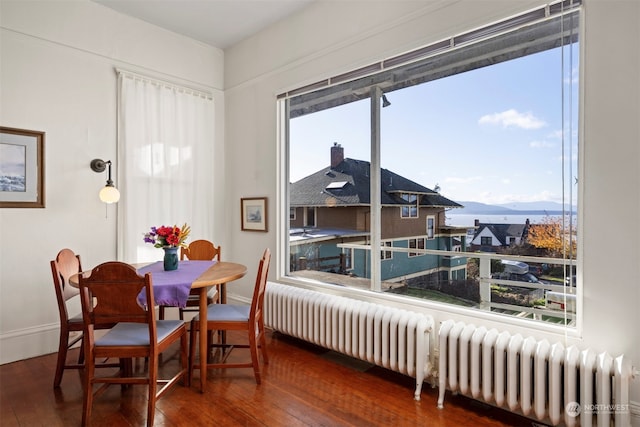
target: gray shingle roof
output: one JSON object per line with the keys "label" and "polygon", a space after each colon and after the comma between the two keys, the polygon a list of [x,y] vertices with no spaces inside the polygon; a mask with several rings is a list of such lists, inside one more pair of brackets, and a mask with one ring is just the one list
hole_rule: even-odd
{"label": "gray shingle roof", "polygon": [[[304,178],[290,185],[290,206],[326,206],[329,197],[336,206],[370,205],[370,162],[346,158],[334,168],[327,167]],[[382,187],[381,200],[382,205],[407,205],[412,204],[401,198],[400,193],[420,194],[420,206],[452,208],[462,207],[463,206],[442,196],[438,193],[417,183],[385,169],[381,169],[381,183]]]}
{"label": "gray shingle roof", "polygon": [[525,230],[526,224],[503,224],[483,223],[479,223],[474,238],[485,228],[489,229],[492,233],[500,242],[504,246],[508,245],[507,237],[522,237]]}

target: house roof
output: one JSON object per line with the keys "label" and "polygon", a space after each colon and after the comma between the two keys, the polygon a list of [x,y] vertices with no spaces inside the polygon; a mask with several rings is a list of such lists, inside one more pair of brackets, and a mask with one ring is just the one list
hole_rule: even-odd
{"label": "house roof", "polygon": [[[328,167],[318,171],[290,185],[290,205],[294,207],[299,206],[365,206],[370,204],[370,162],[346,158],[332,168]],[[381,169],[381,183],[382,187],[381,200],[381,205],[414,205],[414,202],[408,202],[401,197],[402,193],[418,194],[419,199],[419,206],[425,207],[457,208],[463,206],[442,196],[437,192],[399,175],[386,169]]]}
{"label": "house roof", "polygon": [[483,223],[479,223],[474,238],[478,236],[484,229],[488,229],[500,242],[503,245],[508,245],[507,237],[523,237],[523,232],[524,234],[526,228],[526,224],[501,224]]}

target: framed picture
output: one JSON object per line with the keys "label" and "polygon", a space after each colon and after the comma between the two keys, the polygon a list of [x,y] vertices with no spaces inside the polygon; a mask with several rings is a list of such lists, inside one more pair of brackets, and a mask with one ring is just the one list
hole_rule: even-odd
{"label": "framed picture", "polygon": [[45,133],[42,132],[4,127],[0,127],[0,208],[45,208],[44,185],[44,145]]}
{"label": "framed picture", "polygon": [[241,230],[246,231],[257,231],[266,232],[268,231],[267,222],[267,197],[261,197],[259,198],[241,198]]}

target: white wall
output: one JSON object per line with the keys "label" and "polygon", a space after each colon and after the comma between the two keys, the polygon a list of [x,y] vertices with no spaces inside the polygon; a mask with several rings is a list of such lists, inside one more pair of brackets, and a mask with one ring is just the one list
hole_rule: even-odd
{"label": "white wall", "polygon": [[[433,1],[320,2],[223,53],[86,1],[1,1],[0,11],[0,125],[46,131],[46,209],[0,209],[0,363],[55,351],[58,323],[48,263],[63,246],[81,253],[86,267],[116,257],[115,208],[102,205],[96,197],[105,177],[88,169],[91,158],[116,158],[116,82],[113,67],[117,66],[214,91],[217,115],[216,165],[216,218],[226,258],[250,265],[250,277],[265,246],[275,251],[278,243],[277,210],[279,153],[275,96],[284,91],[390,56],[538,5],[541,0],[501,1]],[[581,187],[581,251],[585,286],[583,327],[577,337],[566,338],[582,347],[627,354],[640,366],[640,255],[637,244],[640,237],[640,79],[640,25],[640,1],[585,0],[584,72],[581,78],[585,87]],[[269,196],[269,233],[240,232],[239,198],[250,196]],[[435,309],[411,306],[432,313],[437,321],[454,318],[552,339],[563,339],[563,334],[475,318],[445,306]],[[247,277],[231,289],[247,298],[253,278]],[[632,397],[639,412],[640,385],[635,380]],[[284,261],[275,257],[271,277]]]}
{"label": "white wall", "polygon": [[[640,366],[640,253],[638,249],[640,234],[640,48],[640,2],[584,0],[585,32],[582,40],[584,68],[581,79],[584,86],[581,188],[581,266],[584,280],[583,321],[578,333],[565,337],[561,330],[530,328],[523,322],[509,325],[497,317],[493,320],[472,317],[462,311],[433,304],[410,307],[432,313],[437,321],[454,318],[520,333],[609,352],[615,356],[624,353],[631,357],[635,366]],[[279,243],[275,218],[279,193],[277,185],[279,154],[276,117],[276,94],[329,77],[543,4],[540,0],[515,2],[462,0],[457,2],[444,1],[320,2],[225,52],[227,159],[233,165],[245,164],[247,168],[231,168],[228,172],[228,202],[235,203],[240,196],[261,195],[270,197],[271,230],[266,237],[239,231],[238,219],[233,218],[233,258],[249,263],[257,257],[266,244],[275,249]],[[640,379],[636,379],[632,387],[633,412],[640,415]],[[287,260],[275,259],[272,272]]]}
{"label": "white wall", "polygon": [[[223,72],[223,52],[192,40],[124,16],[89,1],[0,1],[0,122],[2,126],[45,131],[45,157],[46,207],[42,209],[0,209],[0,234],[4,243],[0,248],[0,364],[56,351],[59,323],[49,263],[64,246],[82,255],[83,266],[87,268],[116,257],[116,207],[102,204],[96,196],[106,180],[106,174],[97,174],[89,169],[92,158],[112,159],[117,173],[116,144],[116,74],[113,67],[120,67],[213,92],[218,116],[216,129],[219,164],[213,165],[220,175],[215,182],[223,188],[224,177],[222,140],[224,127]],[[224,211],[211,213],[224,220]],[[220,225],[218,232],[222,237],[225,229]]]}

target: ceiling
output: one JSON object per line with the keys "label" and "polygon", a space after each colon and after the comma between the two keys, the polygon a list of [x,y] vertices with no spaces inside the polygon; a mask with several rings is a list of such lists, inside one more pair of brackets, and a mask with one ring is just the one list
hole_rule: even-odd
{"label": "ceiling", "polygon": [[226,49],[258,32],[276,22],[302,9],[315,0],[91,0],[119,12],[200,41],[221,49]]}

